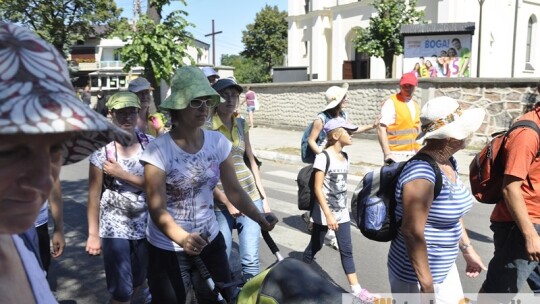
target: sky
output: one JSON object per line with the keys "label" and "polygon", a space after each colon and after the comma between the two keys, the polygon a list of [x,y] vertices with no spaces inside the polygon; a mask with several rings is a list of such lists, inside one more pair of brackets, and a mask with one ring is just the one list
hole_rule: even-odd
{"label": "sky", "polygon": [[[179,1],[172,1],[170,6],[165,7],[163,17],[165,17],[170,11],[179,9],[188,12],[187,20],[196,26],[188,29],[196,39],[209,44],[210,48],[209,52],[210,64],[212,64],[212,36],[205,37],[205,35],[212,32],[212,19],[214,19],[215,30],[224,32],[215,36],[216,50],[216,65],[220,65],[220,59],[222,54],[239,54],[244,48],[242,41],[242,31],[246,29],[247,24],[253,23],[256,15],[267,4],[271,6],[277,5],[280,11],[287,11],[287,0],[186,0],[186,7]],[[115,0],[118,7],[123,9],[122,16],[131,19],[133,16],[133,4],[134,0]],[[147,6],[147,0],[140,0],[142,5],[142,12],[146,12]]]}

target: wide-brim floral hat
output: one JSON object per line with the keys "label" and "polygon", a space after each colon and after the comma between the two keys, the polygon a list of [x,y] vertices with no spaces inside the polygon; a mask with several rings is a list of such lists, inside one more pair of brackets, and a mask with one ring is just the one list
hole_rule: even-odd
{"label": "wide-brim floral hat", "polygon": [[105,118],[80,101],[70,81],[66,61],[54,47],[27,29],[13,24],[5,23],[0,23],[0,134],[4,135],[27,134],[46,134],[73,133],[71,139],[64,144],[64,164],[74,163],[83,159],[96,150],[114,140],[124,144],[130,143],[131,135],[116,127]]}
{"label": "wide-brim floral hat", "polygon": [[202,71],[198,68],[194,66],[185,66],[178,69],[172,79],[171,84],[171,95],[166,98],[161,105],[161,108],[171,110],[181,110],[187,108],[191,100],[201,97],[207,96],[211,98],[212,102],[212,106],[216,106],[218,103],[222,102],[219,94],[215,91]]}

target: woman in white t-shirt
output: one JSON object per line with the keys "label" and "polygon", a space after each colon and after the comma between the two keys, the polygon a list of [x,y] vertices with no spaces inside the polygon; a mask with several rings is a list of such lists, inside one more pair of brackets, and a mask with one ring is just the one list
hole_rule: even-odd
{"label": "woman in white t-shirt", "polygon": [[[192,256],[199,255],[208,269],[214,281],[228,283],[231,279],[224,238],[220,233],[213,206],[213,191],[220,178],[225,193],[236,208],[259,224],[263,230],[272,230],[277,219],[273,216],[270,224],[253,203],[251,198],[242,188],[238,182],[230,153],[231,149],[231,142],[219,132],[202,129],[212,108],[220,102],[219,94],[212,89],[204,74],[196,67],[189,66],[179,68],[172,80],[172,94],[162,103],[161,108],[169,109],[174,128],[151,143],[141,158],[145,168],[146,192],[151,219],[148,224],[147,237],[149,244],[149,268],[148,279],[153,301],[157,303],[180,303],[189,302],[195,295],[200,303],[211,303],[216,301],[209,289],[194,269]],[[232,288],[224,288],[223,295],[230,300]]]}

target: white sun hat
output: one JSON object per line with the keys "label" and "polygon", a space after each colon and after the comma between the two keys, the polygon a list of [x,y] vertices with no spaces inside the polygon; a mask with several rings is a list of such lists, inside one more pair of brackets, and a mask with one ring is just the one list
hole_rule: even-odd
{"label": "white sun hat", "polygon": [[325,111],[336,107],[343,99],[347,93],[349,85],[348,83],[343,83],[342,87],[334,86],[330,87],[325,93],[325,97],[327,104],[323,111]]}
{"label": "white sun hat", "polygon": [[454,99],[446,96],[442,96],[429,100],[422,108],[420,116],[421,124],[421,133],[418,135],[417,140],[454,138],[460,140],[466,138],[480,128],[485,116],[485,110],[481,108],[474,108],[463,110],[458,102]]}

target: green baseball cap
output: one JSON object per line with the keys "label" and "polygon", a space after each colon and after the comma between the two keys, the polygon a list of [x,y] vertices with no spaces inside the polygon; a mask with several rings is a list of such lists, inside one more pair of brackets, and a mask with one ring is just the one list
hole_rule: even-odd
{"label": "green baseball cap", "polygon": [[120,92],[116,93],[110,97],[106,104],[107,108],[110,110],[115,110],[130,107],[135,107],[140,109],[141,108],[140,103],[140,101],[136,94],[131,92],[123,91],[124,92]]}
{"label": "green baseball cap", "polygon": [[179,110],[187,108],[191,100],[205,96],[211,97],[214,106],[221,102],[220,96],[211,86],[204,73],[198,68],[194,66],[185,66],[178,69],[172,79],[171,84],[171,95],[165,99],[161,105],[161,108],[172,110]]}

